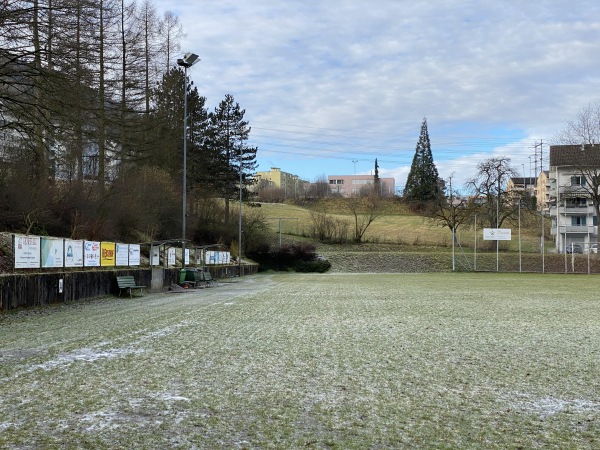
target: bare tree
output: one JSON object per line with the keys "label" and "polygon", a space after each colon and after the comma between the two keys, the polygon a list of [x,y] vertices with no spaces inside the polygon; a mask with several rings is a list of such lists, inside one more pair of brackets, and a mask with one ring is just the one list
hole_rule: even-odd
{"label": "bare tree", "polygon": [[316,178],[314,183],[312,183],[307,191],[307,197],[320,199],[328,197],[330,194],[329,185],[327,179],[325,175],[320,175],[322,176]]}
{"label": "bare tree", "polygon": [[162,22],[161,20],[159,31],[161,44],[160,47],[160,56],[163,72],[167,72],[173,65],[181,49],[180,41],[186,36],[178,17],[174,15],[171,11],[167,11],[164,15]]}
{"label": "bare tree", "polygon": [[431,211],[431,216],[440,226],[448,228],[454,237],[458,228],[472,217],[472,211],[468,203],[452,186],[452,175],[449,179],[446,195],[440,195]]}
{"label": "bare tree", "polygon": [[506,219],[512,216],[513,212],[511,200],[507,190],[507,183],[510,178],[516,176],[517,172],[510,165],[510,158],[503,156],[491,158],[477,165],[478,173],[472,178],[467,181],[467,188],[473,192],[474,196],[472,202],[472,206],[476,208],[480,216],[486,222],[493,228],[500,227]]}
{"label": "bare tree", "polygon": [[354,241],[357,243],[361,243],[365,233],[369,226],[379,217],[381,210],[381,201],[378,196],[371,193],[371,195],[365,196],[358,196],[349,198],[346,205],[353,216],[355,228],[354,237]]}
{"label": "bare tree", "polygon": [[600,143],[600,102],[589,104],[578,112],[575,119],[567,121],[562,130],[557,133],[553,140],[556,144],[571,145],[583,145],[588,144],[592,145]]}

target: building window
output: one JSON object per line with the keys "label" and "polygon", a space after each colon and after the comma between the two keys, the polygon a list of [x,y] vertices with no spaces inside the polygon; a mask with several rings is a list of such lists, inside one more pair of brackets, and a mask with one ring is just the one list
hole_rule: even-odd
{"label": "building window", "polygon": [[572,176],[571,179],[571,186],[583,186],[586,184],[586,180],[585,176]]}
{"label": "building window", "polygon": [[587,199],[585,198],[568,198],[566,206],[569,208],[578,208],[587,207]]}
{"label": "building window", "polygon": [[572,216],[571,219],[571,225],[574,226],[585,226],[586,224],[586,216]]}

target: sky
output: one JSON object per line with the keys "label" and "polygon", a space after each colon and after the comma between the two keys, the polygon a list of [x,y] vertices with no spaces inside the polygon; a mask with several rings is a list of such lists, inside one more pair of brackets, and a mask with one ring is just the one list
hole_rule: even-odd
{"label": "sky", "polygon": [[477,174],[477,165],[490,157],[507,156],[520,176],[537,176],[541,167],[548,170],[548,151],[555,135],[585,107],[600,100],[600,2],[594,0],[567,1],[563,0],[433,0],[428,2],[399,0],[153,0],[158,12],[170,11],[179,17],[185,32],[180,51],[197,53],[202,60],[187,72],[212,111],[227,94],[234,95],[252,129],[248,143],[257,147],[258,172],[275,167],[311,182],[329,175],[372,174],[377,160],[380,177],[395,177],[397,190],[404,188],[423,122],[426,117],[433,157],[440,176],[460,190],[466,181]]}

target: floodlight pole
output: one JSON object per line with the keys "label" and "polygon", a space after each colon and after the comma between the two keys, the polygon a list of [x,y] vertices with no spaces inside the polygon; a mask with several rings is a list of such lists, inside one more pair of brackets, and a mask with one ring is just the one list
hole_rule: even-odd
{"label": "floodlight pole", "polygon": [[240,144],[239,155],[239,207],[238,230],[238,260],[239,276],[242,277],[242,180],[242,168],[243,170],[242,159],[243,156],[242,151],[242,147]]}
{"label": "floodlight pole", "polygon": [[186,196],[187,192],[187,181],[186,177],[187,171],[187,112],[187,69],[196,63],[200,60],[198,56],[192,53],[186,53],[183,58],[177,60],[178,65],[184,68],[184,110],[183,133],[183,181],[182,204],[182,268],[185,267],[186,235],[186,209],[187,201]]}

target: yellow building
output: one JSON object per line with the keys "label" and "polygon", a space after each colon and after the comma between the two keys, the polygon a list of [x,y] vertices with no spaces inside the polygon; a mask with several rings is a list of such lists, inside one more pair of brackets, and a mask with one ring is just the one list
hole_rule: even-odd
{"label": "yellow building", "polygon": [[270,171],[260,171],[256,172],[257,184],[259,189],[266,187],[280,189],[282,190],[285,198],[290,197],[296,197],[300,192],[303,183],[298,176],[290,173],[284,172],[279,168],[272,167]]}

